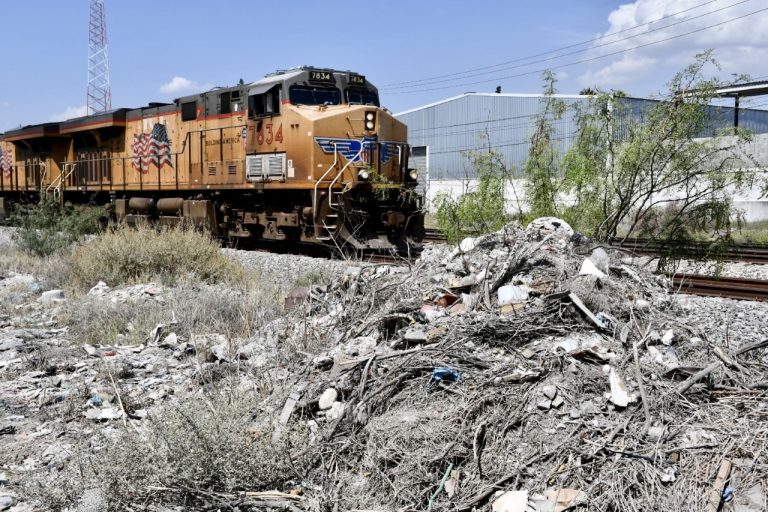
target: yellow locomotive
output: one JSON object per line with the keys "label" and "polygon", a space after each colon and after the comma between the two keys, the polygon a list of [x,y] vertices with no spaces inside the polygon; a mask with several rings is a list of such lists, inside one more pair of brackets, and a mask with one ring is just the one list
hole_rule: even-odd
{"label": "yellow locomotive", "polygon": [[416,173],[408,168],[409,148],[406,141],[406,126],[379,105],[378,90],[361,75],[328,69],[302,67],[270,74],[261,80],[176,99],[173,103],[152,103],[136,110],[123,108],[65,121],[28,126],[0,134],[0,215],[4,214],[9,201],[43,196],[74,202],[96,201],[108,204],[116,220],[131,223],[146,219],[171,224],[187,219],[207,227],[218,236],[255,240],[264,239],[327,244],[356,249],[403,249],[419,244],[424,232],[420,197],[415,193]]}

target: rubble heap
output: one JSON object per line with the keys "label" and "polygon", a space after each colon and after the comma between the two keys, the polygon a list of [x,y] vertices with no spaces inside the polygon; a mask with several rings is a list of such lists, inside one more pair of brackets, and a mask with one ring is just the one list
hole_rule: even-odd
{"label": "rubble heap", "polygon": [[[130,510],[171,510],[155,504],[184,505],[203,510],[241,510],[270,509],[328,511],[471,510],[558,512],[575,508],[593,510],[720,510],[726,502],[748,512],[763,510],[768,474],[764,396],[768,340],[746,339],[720,344],[701,330],[661,278],[606,248],[594,247],[558,219],[540,219],[524,229],[512,223],[496,233],[462,241],[459,246],[431,245],[414,262],[402,265],[351,266],[329,286],[312,286],[290,296],[285,305],[291,309],[238,346],[210,334],[182,341],[166,324],[150,335],[146,347],[83,347],[89,357],[68,377],[49,375],[43,362],[35,374],[15,375],[42,402],[46,395],[30,383],[59,378],[58,390],[79,374],[97,378],[87,361],[109,356],[132,362],[126,375],[111,374],[104,391],[69,411],[89,423],[85,436],[101,428],[112,439],[131,434],[139,452],[155,412],[191,396],[201,398],[217,371],[255,399],[247,427],[249,447],[270,446],[254,464],[272,468],[278,458],[289,478],[254,481],[239,492],[161,482],[130,488]],[[70,445],[48,456],[47,471],[59,472]],[[154,301],[158,294],[150,287],[134,287],[130,293]],[[117,387],[131,401],[142,404],[142,411],[125,411]],[[87,490],[116,509],[109,489]],[[97,297],[123,297],[103,286],[91,291]],[[0,370],[14,366],[0,351]],[[182,411],[178,421],[195,423]]]}
{"label": "rubble heap", "polygon": [[542,219],[524,230],[513,224],[491,235],[465,240],[457,247],[431,245],[411,268],[376,266],[349,270],[334,287],[309,299],[296,318],[309,313],[309,321],[281,320],[280,343],[299,344],[308,338],[327,349],[313,357],[311,366],[286,378],[279,401],[283,410],[273,416],[275,433],[305,425],[310,431],[308,473],[307,501],[336,504],[339,510],[430,510],[559,511],[580,505],[592,510],[701,510],[727,499],[725,480],[715,478],[725,460],[741,468],[728,481],[749,496],[761,496],[767,467],[757,462],[766,439],[753,435],[766,405],[754,400],[762,394],[766,341],[741,340],[730,347],[717,346],[687,320],[665,280],[586,244],[562,220]]}

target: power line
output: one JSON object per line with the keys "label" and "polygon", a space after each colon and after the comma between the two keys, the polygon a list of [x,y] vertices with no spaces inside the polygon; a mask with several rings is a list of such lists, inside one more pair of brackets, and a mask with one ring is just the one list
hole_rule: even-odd
{"label": "power line", "polygon": [[[565,57],[608,46],[641,36],[682,24],[752,1],[753,0],[741,0],[733,4],[695,16],[691,17],[660,27],[626,37],[607,42],[588,48],[584,48],[569,52],[550,56],[545,58],[510,66],[506,65],[526,60],[541,55],[548,55],[557,51],[547,52],[530,57],[521,58],[494,65],[477,68],[475,70],[456,73],[431,78],[398,83],[394,84],[384,85],[380,88],[385,90],[409,88],[408,84],[431,85],[454,81],[458,79],[488,75],[502,71],[520,68],[535,64]],[[624,31],[633,29],[657,22],[673,15],[669,15],[658,20],[626,29]],[[585,44],[580,43],[562,48],[566,49]],[[587,42],[599,41],[603,38],[597,38]],[[499,68],[484,72],[483,69]],[[471,71],[483,71],[476,74]]]}
{"label": "power line", "polygon": [[542,73],[545,71],[563,68],[594,61],[617,55],[638,49],[680,38],[714,28],[763,12],[768,11],[768,7],[755,11],[704,27],[636,46],[602,55],[553,66],[532,71],[499,77],[489,79],[444,86],[428,88],[416,89],[409,91],[390,91],[389,94],[405,94],[446,89],[481,84]]}

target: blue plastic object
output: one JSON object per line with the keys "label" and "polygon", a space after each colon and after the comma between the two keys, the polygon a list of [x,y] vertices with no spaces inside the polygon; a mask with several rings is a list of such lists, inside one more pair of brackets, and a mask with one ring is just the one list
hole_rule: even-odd
{"label": "blue plastic object", "polygon": [[460,375],[458,371],[454,369],[446,367],[438,367],[433,369],[431,379],[431,383],[436,385],[442,382],[456,382],[460,380]]}
{"label": "blue plastic object", "polygon": [[723,502],[727,503],[733,500],[734,498],[735,489],[731,486],[727,486],[723,492],[721,498]]}

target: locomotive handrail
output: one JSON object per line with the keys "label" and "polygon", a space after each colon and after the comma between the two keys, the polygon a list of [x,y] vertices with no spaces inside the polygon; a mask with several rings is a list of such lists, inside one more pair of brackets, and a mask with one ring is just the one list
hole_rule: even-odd
{"label": "locomotive handrail", "polygon": [[333,142],[334,152],[334,162],[315,183],[314,187],[313,196],[313,207],[314,211],[313,214],[315,219],[317,219],[319,214],[318,210],[319,210],[317,203],[317,193],[319,185],[331,171],[333,169],[337,166],[338,162],[337,144]]}
{"label": "locomotive handrail", "polygon": [[343,176],[345,172],[351,165],[354,162],[360,157],[365,147],[365,143],[361,144],[361,148],[355,156],[351,159],[349,159],[345,166],[338,172],[334,178],[330,183],[328,187],[329,206],[335,210],[332,201],[333,186],[335,185],[339,178]]}

